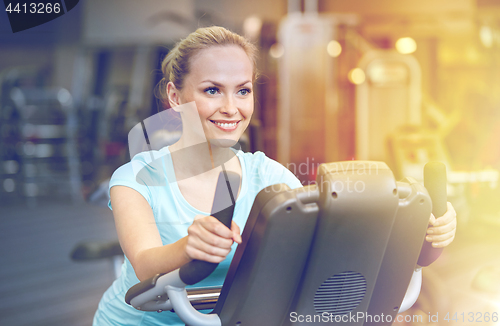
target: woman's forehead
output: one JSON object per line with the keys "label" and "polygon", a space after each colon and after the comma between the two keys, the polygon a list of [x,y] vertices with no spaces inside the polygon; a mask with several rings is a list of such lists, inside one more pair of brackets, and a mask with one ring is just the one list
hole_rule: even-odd
{"label": "woman's forehead", "polygon": [[225,78],[232,76],[240,78],[246,78],[252,80],[253,70],[253,64],[252,62],[244,50],[240,47],[235,45],[236,46],[221,46],[211,47],[199,51],[196,55],[191,58],[190,65],[190,71],[189,75],[195,79],[205,79],[209,77],[214,78],[218,77]]}

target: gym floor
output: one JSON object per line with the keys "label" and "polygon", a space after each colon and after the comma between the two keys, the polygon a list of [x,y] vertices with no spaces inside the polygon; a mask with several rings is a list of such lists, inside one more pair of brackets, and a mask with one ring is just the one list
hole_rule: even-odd
{"label": "gym floor", "polygon": [[[0,250],[2,261],[0,265],[0,324],[12,326],[77,326],[90,325],[100,297],[114,279],[111,263],[107,261],[79,263],[71,261],[69,257],[72,248],[80,241],[91,240],[105,241],[117,239],[111,211],[105,207],[97,207],[86,204],[73,205],[67,202],[53,202],[39,202],[34,208],[21,203],[2,205],[0,212]],[[500,313],[500,215],[483,214],[477,215],[472,214],[467,223],[460,223],[456,240],[443,254],[439,261],[424,270],[424,287],[415,308],[407,313],[411,315],[422,314],[423,318],[415,322],[401,323],[397,325],[471,325],[477,323],[481,325],[500,325],[500,322],[494,322],[493,313]],[[448,312],[449,321],[445,320]],[[429,323],[429,312],[432,317]]]}
{"label": "gym floor", "polygon": [[92,324],[92,319],[101,296],[114,279],[111,261],[77,263],[72,261],[69,256],[72,249],[78,242],[89,240],[105,241],[117,238],[111,211],[106,207],[97,207],[85,204],[76,205],[60,202],[40,202],[34,208],[23,204],[3,205],[0,211],[0,236],[1,242],[0,251],[2,259],[0,266],[0,325],[19,326],[87,326]]}

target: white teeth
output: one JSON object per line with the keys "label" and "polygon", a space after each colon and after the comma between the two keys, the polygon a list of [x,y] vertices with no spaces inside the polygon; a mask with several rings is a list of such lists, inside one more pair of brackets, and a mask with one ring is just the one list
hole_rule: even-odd
{"label": "white teeth", "polygon": [[234,123],[221,123],[214,121],[213,121],[215,124],[219,126],[224,128],[228,128],[235,127],[237,123],[236,122]]}

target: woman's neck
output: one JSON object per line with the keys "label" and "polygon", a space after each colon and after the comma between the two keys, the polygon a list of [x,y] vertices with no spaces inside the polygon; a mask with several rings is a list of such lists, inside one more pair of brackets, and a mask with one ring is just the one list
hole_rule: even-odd
{"label": "woman's neck", "polygon": [[207,173],[217,175],[221,171],[221,166],[230,161],[236,154],[228,147],[219,147],[207,141],[194,144],[191,142],[186,142],[181,138],[179,141],[169,147],[173,162],[177,180],[183,179]]}

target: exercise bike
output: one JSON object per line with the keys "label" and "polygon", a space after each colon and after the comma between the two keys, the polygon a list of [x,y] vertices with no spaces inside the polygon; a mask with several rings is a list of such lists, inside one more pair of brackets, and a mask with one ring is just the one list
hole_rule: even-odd
{"label": "exercise bike", "polygon": [[[243,241],[237,248],[219,295],[212,289],[204,297],[201,289],[194,295],[198,300],[198,308],[207,308],[207,304],[216,300],[213,312],[205,315],[194,308],[184,287],[196,283],[208,276],[218,264],[195,260],[170,273],[157,275],[130,288],[125,298],[127,303],[143,311],[164,311],[173,309],[187,325],[284,325],[301,324],[314,325],[329,322],[341,322],[345,325],[392,325],[397,313],[408,309],[416,300],[420,291],[421,275],[420,267],[429,264],[441,251],[427,248],[424,241],[432,206],[434,215],[441,216],[446,212],[446,177],[444,165],[429,162],[424,171],[426,187],[409,177],[397,183],[391,170],[383,162],[349,161],[321,165],[318,170],[316,184],[292,190],[284,184],[266,187],[257,196],[242,234]],[[212,214],[230,227],[239,181],[239,176],[224,172],[219,177]]]}

